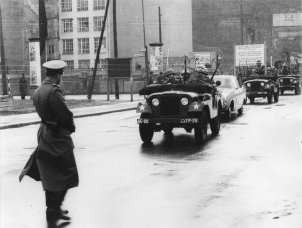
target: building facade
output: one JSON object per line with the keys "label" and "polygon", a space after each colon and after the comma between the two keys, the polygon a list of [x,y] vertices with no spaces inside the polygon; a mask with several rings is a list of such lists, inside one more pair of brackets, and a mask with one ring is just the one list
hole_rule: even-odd
{"label": "building facade", "polygon": [[[59,0],[59,33],[60,38],[59,47],[61,55],[61,59],[67,62],[69,69],[86,69],[93,68],[95,63],[96,53],[98,46],[104,18],[106,0]],[[105,66],[105,59],[110,57],[110,29],[108,29],[109,17],[107,17],[106,25],[103,39],[100,54],[100,62],[99,67],[101,68]]]}

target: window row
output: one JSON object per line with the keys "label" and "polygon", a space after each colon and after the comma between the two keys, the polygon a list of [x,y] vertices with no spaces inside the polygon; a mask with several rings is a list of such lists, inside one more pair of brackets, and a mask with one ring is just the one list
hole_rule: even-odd
{"label": "window row", "polygon": [[[80,32],[89,32],[89,19],[88,17],[84,17],[82,18],[77,18],[77,31]],[[72,18],[62,19],[63,31],[63,33],[73,32],[73,20]],[[104,18],[103,16],[96,16],[98,17],[93,17],[93,30],[96,31],[101,31]]]}
{"label": "window row", "polygon": [[[72,0],[61,0],[61,4],[62,12],[71,12],[73,8],[72,4]],[[85,0],[77,0],[77,11],[88,11],[88,2],[92,2],[91,1]],[[93,0],[93,10],[104,10],[105,8],[105,0]]]}
{"label": "window row", "polygon": [[[90,45],[89,38],[79,38],[78,40],[77,38],[78,44],[78,54],[89,54],[90,52]],[[68,54],[73,54],[74,52],[74,48],[73,39],[64,39],[62,40],[63,44],[63,54],[67,55]],[[99,38],[94,38],[94,53],[96,53],[98,48],[100,38],[98,37]],[[106,37],[103,37],[102,44],[102,48],[106,49]]]}
{"label": "window row", "polygon": [[[81,69],[87,69],[91,68],[90,64],[90,60],[78,60],[78,68]],[[106,59],[100,59],[98,66],[98,68],[102,69],[106,69],[107,62]],[[70,69],[74,69],[74,60],[65,60],[65,61],[67,64],[67,68]]]}

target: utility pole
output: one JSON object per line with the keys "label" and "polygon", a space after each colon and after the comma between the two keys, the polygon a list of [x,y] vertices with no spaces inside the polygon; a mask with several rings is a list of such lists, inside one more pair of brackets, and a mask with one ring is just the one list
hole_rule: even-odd
{"label": "utility pole", "polygon": [[242,10],[243,12],[242,5],[242,0],[240,0],[240,27],[241,41],[241,45],[245,44],[244,43],[243,38],[243,15],[241,14],[243,14]]}
{"label": "utility pole", "polygon": [[[113,29],[114,45],[114,58],[118,58],[118,54],[117,37],[117,31],[116,14],[116,0],[113,0]],[[115,98],[118,99],[119,99],[119,86],[118,79],[115,79]]]}
{"label": "utility pole", "polygon": [[0,40],[1,58],[1,65],[2,79],[3,91],[3,95],[7,95],[8,94],[7,83],[6,69],[5,60],[4,40],[3,35],[2,18],[2,14],[1,3],[0,1]]}
{"label": "utility pole", "polygon": [[150,84],[149,83],[149,64],[148,55],[148,51],[146,43],[145,30],[145,26],[144,11],[144,0],[142,0],[142,8],[143,24],[143,36],[144,40],[145,56],[145,61],[146,77],[146,81],[147,79],[146,85]]}
{"label": "utility pole", "polygon": [[159,17],[159,43],[162,43],[162,37],[161,22],[161,14],[160,7],[158,7]]}
{"label": "utility pole", "polygon": [[101,33],[99,41],[95,63],[94,69],[93,70],[93,74],[91,84],[91,86],[87,96],[89,100],[91,99],[94,86],[94,84],[96,73],[97,68],[99,61],[99,56],[101,48],[103,37],[105,29],[106,21],[108,13],[109,3],[110,0],[107,0],[106,5],[104,20],[103,21]]}

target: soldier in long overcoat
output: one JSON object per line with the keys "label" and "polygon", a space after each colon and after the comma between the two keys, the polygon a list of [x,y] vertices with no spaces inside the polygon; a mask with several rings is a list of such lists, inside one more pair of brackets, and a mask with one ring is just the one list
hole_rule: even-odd
{"label": "soldier in long overcoat", "polygon": [[37,137],[38,141],[38,145],[35,151],[31,156],[20,176],[20,182],[25,174],[41,182],[46,196],[46,217],[49,224],[56,224],[60,219],[67,220],[71,220],[67,215],[68,211],[61,210],[61,206],[68,189],[78,186],[79,181],[76,163],[73,151],[74,145],[71,137],[71,133],[75,132],[75,127],[72,113],[67,107],[62,90],[59,86],[63,72],[63,68],[67,65],[64,61],[58,60],[54,60],[42,64],[46,69],[46,73],[47,77],[36,91],[33,97],[33,101],[37,112],[41,119],[41,122]]}
{"label": "soldier in long overcoat", "polygon": [[24,73],[22,73],[22,75],[20,79],[19,80],[19,87],[21,98],[21,99],[25,99],[25,98],[27,91],[27,81],[26,81]]}

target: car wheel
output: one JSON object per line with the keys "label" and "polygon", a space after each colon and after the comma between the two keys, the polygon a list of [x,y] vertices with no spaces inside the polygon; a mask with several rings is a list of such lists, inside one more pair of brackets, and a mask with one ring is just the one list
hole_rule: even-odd
{"label": "car wheel", "polygon": [[200,145],[206,142],[207,138],[207,137],[208,119],[207,114],[204,110],[201,114],[200,120],[199,118],[200,123],[196,124],[194,128],[194,130],[195,140],[198,145]]}
{"label": "car wheel", "polygon": [[279,98],[279,91],[276,93],[274,93],[274,102],[278,102]]}
{"label": "car wheel", "polygon": [[224,116],[224,118],[228,123],[231,119],[231,107],[227,107],[229,108],[225,111]]}
{"label": "car wheel", "polygon": [[218,135],[220,130],[221,118],[221,110],[222,109],[218,108],[218,113],[216,117],[210,120],[210,126],[213,137],[214,136]]}
{"label": "car wheel", "polygon": [[248,98],[250,99],[250,103],[253,104],[254,104],[255,98],[253,97]]}
{"label": "car wheel", "polygon": [[238,110],[238,115],[242,115],[243,113],[244,106],[242,105],[243,106],[239,109]]}

